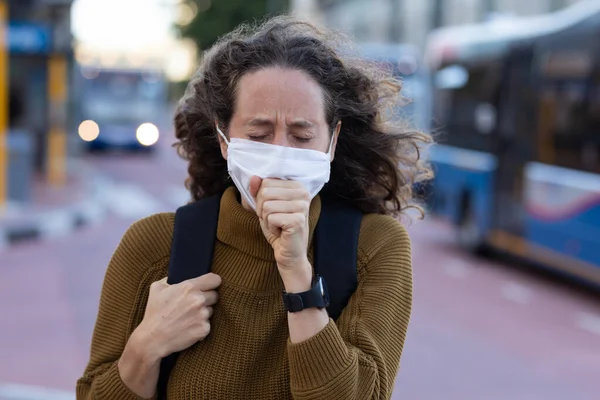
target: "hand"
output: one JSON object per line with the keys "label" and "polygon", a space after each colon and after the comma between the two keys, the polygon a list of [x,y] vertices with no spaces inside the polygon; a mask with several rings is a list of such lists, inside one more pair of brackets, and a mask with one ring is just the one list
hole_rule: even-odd
{"label": "hand", "polygon": [[269,179],[262,180],[258,177],[253,177],[250,186],[251,194],[256,198],[257,212],[264,235],[273,248],[278,267],[282,276],[299,273],[304,276],[308,275],[308,284],[312,275],[312,271],[307,257],[309,229],[309,212],[311,199],[309,194],[301,183],[289,180]]}
{"label": "hand", "polygon": [[148,347],[155,349],[156,357],[163,358],[172,353],[181,351],[204,339],[210,332],[210,319],[213,313],[213,305],[219,300],[216,290],[223,280],[217,275],[210,273],[200,277],[188,280],[178,284],[169,285],[166,278],[153,283],[151,287],[144,317],[136,332],[139,336],[141,331],[147,339]]}

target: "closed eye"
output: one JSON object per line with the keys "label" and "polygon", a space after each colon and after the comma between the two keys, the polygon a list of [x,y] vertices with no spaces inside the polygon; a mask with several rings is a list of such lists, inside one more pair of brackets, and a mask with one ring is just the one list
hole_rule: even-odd
{"label": "closed eye", "polygon": [[259,141],[265,140],[269,135],[265,134],[260,134],[262,135],[249,135],[249,138],[250,140]]}
{"label": "closed eye", "polygon": [[300,137],[296,136],[295,139],[297,141],[301,143],[308,143],[313,139],[310,137]]}

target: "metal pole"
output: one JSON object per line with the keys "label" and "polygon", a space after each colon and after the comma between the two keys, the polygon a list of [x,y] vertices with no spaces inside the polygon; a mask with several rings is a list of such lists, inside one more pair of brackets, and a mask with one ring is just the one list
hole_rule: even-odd
{"label": "metal pole", "polygon": [[481,6],[481,20],[485,20],[489,17],[491,13],[495,11],[496,5],[496,1],[494,0],[483,0]]}
{"label": "metal pole", "polygon": [[444,9],[443,4],[443,0],[434,0],[433,4],[432,17],[432,24],[431,28],[436,29],[442,26],[443,22],[443,15]]}
{"label": "metal pole", "polygon": [[8,151],[7,147],[8,143],[7,139],[8,129],[8,110],[9,106],[8,93],[9,78],[8,75],[8,42],[7,38],[8,34],[8,5],[5,0],[0,0],[0,209],[4,206],[6,202],[8,189]]}
{"label": "metal pole", "polygon": [[62,54],[55,54],[50,56],[48,67],[48,93],[50,108],[50,129],[48,135],[48,156],[47,158],[48,166],[47,170],[49,182],[54,185],[63,185],[66,181],[67,138],[65,125],[66,119],[67,76],[68,72],[66,56]]}
{"label": "metal pole", "polygon": [[[65,52],[64,43],[60,43],[54,40],[52,44],[52,52],[48,60],[48,87],[47,91],[48,97],[50,115],[49,116],[49,128],[47,140],[47,177],[49,182],[54,185],[65,185],[67,178],[67,145],[66,118],[67,110],[66,108],[68,80],[68,64]],[[52,9],[51,18],[55,31],[62,29],[64,22],[64,9],[56,7]]]}
{"label": "metal pole", "polygon": [[400,0],[390,0],[390,7],[389,30],[389,40],[394,43],[396,42],[400,42],[402,35],[402,26],[404,25],[400,20],[401,9]]}

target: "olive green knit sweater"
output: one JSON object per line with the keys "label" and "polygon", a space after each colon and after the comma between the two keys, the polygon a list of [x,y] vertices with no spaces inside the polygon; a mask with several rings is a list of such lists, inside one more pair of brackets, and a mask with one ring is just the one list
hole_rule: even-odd
{"label": "olive green knit sweater", "polygon": [[[281,295],[283,287],[270,246],[262,234],[257,217],[240,206],[235,189],[229,188],[222,198],[212,271],[223,278],[219,299],[212,318],[210,335],[181,354],[170,378],[168,392],[169,400],[205,399],[209,400],[328,399],[389,399],[393,389],[411,312],[412,294],[412,275],[410,241],[404,228],[390,216],[366,215],[363,219],[359,241],[358,266],[359,286],[337,322],[331,321],[319,334],[304,342],[293,345],[289,340],[287,321]],[[166,276],[175,214],[167,213],[152,216],[135,223],[127,231],[111,260],[105,277],[97,320],[92,341],[89,364],[77,384],[77,399],[114,400],[140,399],[120,381],[117,362],[130,335],[143,317],[150,284]],[[311,238],[321,209],[320,200],[317,196],[312,203],[310,213]]]}

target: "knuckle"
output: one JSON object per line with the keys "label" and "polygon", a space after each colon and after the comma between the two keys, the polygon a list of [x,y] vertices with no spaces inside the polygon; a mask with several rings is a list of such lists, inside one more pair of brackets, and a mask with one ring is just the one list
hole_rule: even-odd
{"label": "knuckle", "polygon": [[222,278],[218,275],[213,273],[209,273],[207,276],[207,278],[210,282],[210,283],[215,285],[217,286],[221,284],[222,282]]}
{"label": "knuckle", "polygon": [[206,297],[202,294],[195,297],[194,298],[192,304],[194,308],[203,308],[206,303]]}
{"label": "knuckle", "polygon": [[181,287],[184,292],[184,293],[188,293],[192,291],[194,285],[189,281],[185,281],[181,283]]}
{"label": "knuckle", "polygon": [[205,307],[200,310],[200,318],[205,320],[209,318],[210,314],[210,310],[206,307]]}
{"label": "knuckle", "polygon": [[263,215],[272,213],[273,208],[273,204],[271,201],[267,201],[262,204],[262,209]]}
{"label": "knuckle", "polygon": [[304,212],[308,211],[310,207],[310,203],[306,201],[302,200],[300,200],[296,202],[296,207],[300,210]]}
{"label": "knuckle", "polygon": [[209,321],[205,321],[202,325],[201,330],[202,334],[205,336],[209,334],[211,329],[211,325]]}
{"label": "knuckle", "polygon": [[311,201],[310,194],[304,188],[300,189],[301,192],[300,197],[303,202],[307,202],[309,203]]}

